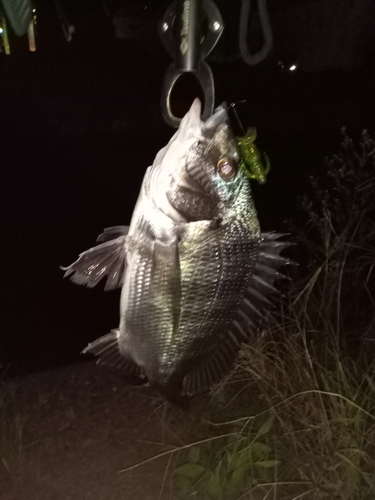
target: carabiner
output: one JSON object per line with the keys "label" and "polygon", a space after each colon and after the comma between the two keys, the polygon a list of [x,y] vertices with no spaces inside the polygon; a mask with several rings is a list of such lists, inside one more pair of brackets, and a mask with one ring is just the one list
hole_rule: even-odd
{"label": "carabiner", "polygon": [[182,116],[186,113],[195,97],[200,97],[203,101],[203,107],[202,120],[206,119],[213,113],[215,96],[213,76],[210,68],[204,60],[211,52],[218,41],[224,29],[222,18],[219,11],[212,0],[175,0],[167,10],[159,24],[159,34],[166,49],[173,61],[168,68],[164,79],[162,93],[162,112],[164,120],[173,127],[178,128]]}

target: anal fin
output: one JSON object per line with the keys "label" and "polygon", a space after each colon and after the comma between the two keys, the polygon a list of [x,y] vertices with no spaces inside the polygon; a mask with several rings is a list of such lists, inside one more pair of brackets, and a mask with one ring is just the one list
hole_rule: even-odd
{"label": "anal fin", "polygon": [[241,339],[232,331],[228,331],[226,336],[215,354],[199,367],[186,374],[183,380],[182,389],[182,395],[192,396],[206,391],[219,382],[226,375],[230,372],[232,368],[241,346]]}

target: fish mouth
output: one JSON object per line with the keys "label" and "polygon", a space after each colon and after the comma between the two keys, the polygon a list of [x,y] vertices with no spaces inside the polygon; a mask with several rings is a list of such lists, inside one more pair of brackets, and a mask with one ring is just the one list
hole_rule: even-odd
{"label": "fish mouth", "polygon": [[184,117],[176,134],[180,135],[182,141],[190,142],[188,138],[191,136],[195,138],[200,142],[207,142],[211,140],[221,125],[229,122],[227,110],[223,104],[217,107],[212,115],[204,121],[201,118],[202,103],[197,97],[193,102],[189,111]]}
{"label": "fish mouth", "polygon": [[170,206],[188,222],[214,219],[218,214],[218,205],[220,201],[210,173],[212,160],[206,151],[215,135],[223,125],[227,124],[227,110],[222,107],[218,108],[206,121],[202,121],[200,116],[201,110],[201,103],[197,97],[193,103],[188,114],[184,117],[185,121],[181,122],[181,131],[182,137],[194,136],[196,140],[190,147],[180,165],[173,169],[170,173],[171,184],[166,194]]}

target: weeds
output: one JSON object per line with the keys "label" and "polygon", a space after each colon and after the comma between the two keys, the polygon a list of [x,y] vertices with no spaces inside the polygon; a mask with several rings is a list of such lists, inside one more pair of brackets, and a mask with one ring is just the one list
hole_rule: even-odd
{"label": "weeds", "polygon": [[21,467],[22,467],[23,447],[24,447],[23,432],[25,423],[25,418],[15,411],[14,406],[14,401],[15,397],[14,392],[11,398],[11,402],[8,401],[4,393],[1,392],[0,407],[2,417],[0,421],[0,468],[7,471],[11,475]]}
{"label": "weeds", "polygon": [[362,140],[356,149],[343,128],[343,139],[339,153],[325,160],[323,172],[319,178],[311,178],[311,192],[303,196],[299,201],[299,221],[288,224],[299,242],[299,250],[306,258],[308,271],[304,286],[296,286],[299,290],[293,312],[306,330],[322,331],[330,334],[331,343],[346,350],[362,347],[361,342],[368,334],[373,325],[374,315],[374,291],[373,267],[375,260],[375,142],[366,131],[362,131]]}

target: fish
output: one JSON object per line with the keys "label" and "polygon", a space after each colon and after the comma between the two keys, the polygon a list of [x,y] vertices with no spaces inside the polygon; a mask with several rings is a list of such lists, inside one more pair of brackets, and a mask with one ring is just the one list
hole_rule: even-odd
{"label": "fish", "polygon": [[283,276],[278,269],[290,261],[279,254],[290,244],[281,240],[282,234],[261,232],[249,179],[241,167],[240,150],[225,107],[219,106],[206,121],[201,121],[201,102],[196,98],[167,145],[157,153],[152,166],[147,168],[129,226],[108,227],[97,239],[98,245],[80,254],[74,263],[63,269],[75,284],[93,287],[106,278],[105,291],[121,287],[119,327],[89,344],[82,352],[98,356],[97,363],[122,369],[131,383],[154,387],[172,404],[186,409],[192,396],[209,390],[232,370],[243,342],[248,342],[263,308],[270,304],[269,295],[275,292],[274,282]]}

